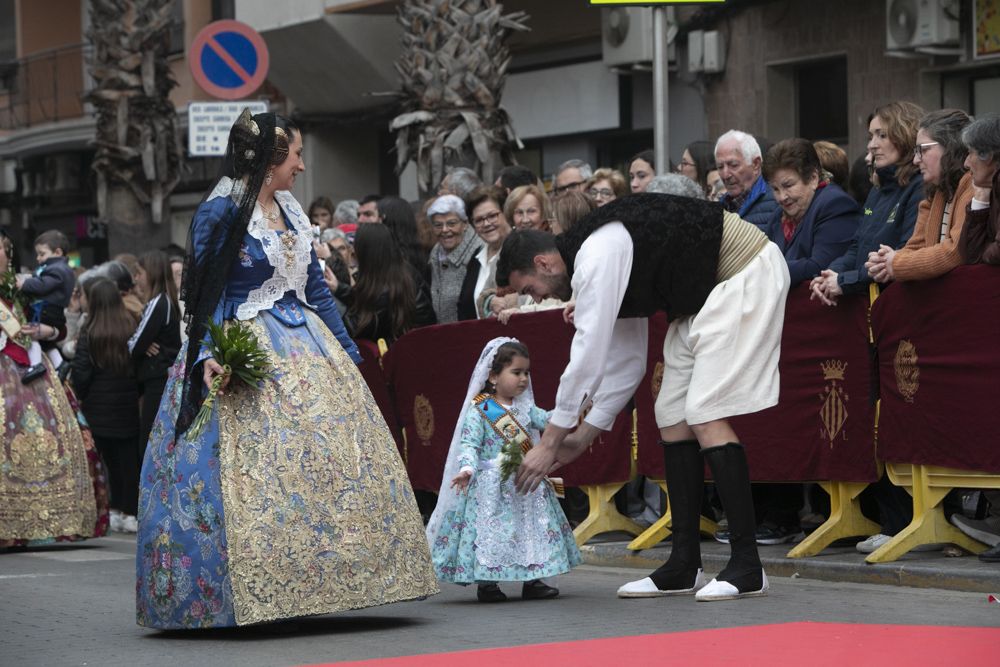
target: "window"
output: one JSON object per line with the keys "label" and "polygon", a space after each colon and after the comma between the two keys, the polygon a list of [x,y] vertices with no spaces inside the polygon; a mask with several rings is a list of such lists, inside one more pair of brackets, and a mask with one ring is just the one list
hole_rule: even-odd
{"label": "window", "polygon": [[849,132],[848,106],[847,65],[846,56],[834,59],[799,64],[795,69],[797,117],[798,125],[796,135],[811,141],[825,140],[840,144],[847,144]]}

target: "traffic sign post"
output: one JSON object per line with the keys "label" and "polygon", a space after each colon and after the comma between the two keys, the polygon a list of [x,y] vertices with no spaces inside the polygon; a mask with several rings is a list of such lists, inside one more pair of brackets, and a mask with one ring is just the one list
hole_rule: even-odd
{"label": "traffic sign post", "polygon": [[226,100],[238,100],[253,94],[266,79],[269,65],[269,57],[266,44],[258,32],[245,24],[232,20],[224,20],[211,23],[201,30],[193,41],[188,53],[188,59],[193,76],[197,84],[212,96]]}
{"label": "traffic sign post", "polygon": [[188,148],[190,156],[224,156],[231,128],[244,108],[249,108],[252,114],[263,113],[269,109],[265,101],[250,101],[248,102],[190,102],[188,109]]}

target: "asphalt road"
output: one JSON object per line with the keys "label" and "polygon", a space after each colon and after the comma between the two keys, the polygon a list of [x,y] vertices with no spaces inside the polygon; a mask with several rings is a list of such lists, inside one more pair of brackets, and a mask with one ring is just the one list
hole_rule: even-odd
{"label": "asphalt road", "polygon": [[563,595],[552,601],[519,601],[517,585],[507,585],[510,602],[488,606],[475,601],[475,589],[448,585],[432,599],[330,616],[301,619],[292,624],[210,631],[161,632],[140,628],[134,624],[134,539],[118,535],[82,544],[0,554],[0,665],[128,665],[217,666],[297,665],[594,638],[801,621],[1000,627],[1000,604],[988,604],[986,594],[863,584],[835,583],[774,577],[770,597],[723,603],[696,603],[691,597],[624,601],[615,598],[615,589],[625,581],[643,576],[643,571],[583,566],[556,581]]}

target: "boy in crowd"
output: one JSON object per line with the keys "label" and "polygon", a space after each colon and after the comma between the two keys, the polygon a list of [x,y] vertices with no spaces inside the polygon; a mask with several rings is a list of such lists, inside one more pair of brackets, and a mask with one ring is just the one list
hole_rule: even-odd
{"label": "boy in crowd", "polygon": [[64,234],[56,230],[49,230],[39,235],[34,242],[38,267],[33,276],[26,278],[20,276],[17,280],[18,287],[24,295],[32,299],[32,324],[50,326],[56,333],[41,342],[41,348],[32,348],[31,364],[22,377],[22,383],[26,384],[43,375],[46,371],[41,359],[41,350],[51,353],[55,349],[55,342],[65,336],[66,322],[64,310],[69,304],[76,278],[68,262],[69,240]]}

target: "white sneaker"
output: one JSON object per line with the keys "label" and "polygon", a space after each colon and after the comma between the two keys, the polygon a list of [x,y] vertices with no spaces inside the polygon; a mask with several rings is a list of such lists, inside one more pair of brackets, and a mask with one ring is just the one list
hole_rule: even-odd
{"label": "white sneaker", "polygon": [[620,587],[617,592],[618,598],[643,598],[660,597],[693,594],[705,585],[703,570],[699,567],[693,587],[687,589],[667,590],[659,590],[650,577],[647,577],[640,580],[630,582]]}
{"label": "white sneaker", "polygon": [[121,532],[126,533],[137,533],[137,520],[135,516],[125,515],[122,520]]}
{"label": "white sneaker", "polygon": [[861,553],[868,554],[872,553],[892,539],[889,535],[881,534],[873,535],[862,541],[856,544],[856,550]]}
{"label": "white sneaker", "polygon": [[966,535],[976,540],[993,547],[1000,545],[1000,516],[996,516],[992,515],[982,520],[969,519],[963,515],[957,514],[953,514],[950,518],[951,523]]}
{"label": "white sneaker", "polygon": [[715,601],[730,600],[751,597],[766,596],[769,588],[769,583],[765,573],[762,571],[762,588],[756,591],[741,592],[731,583],[714,579],[707,585],[695,594],[696,601]]}
{"label": "white sneaker", "polygon": [[113,509],[109,511],[109,530],[115,532],[122,532],[122,528],[123,516],[120,511]]}

